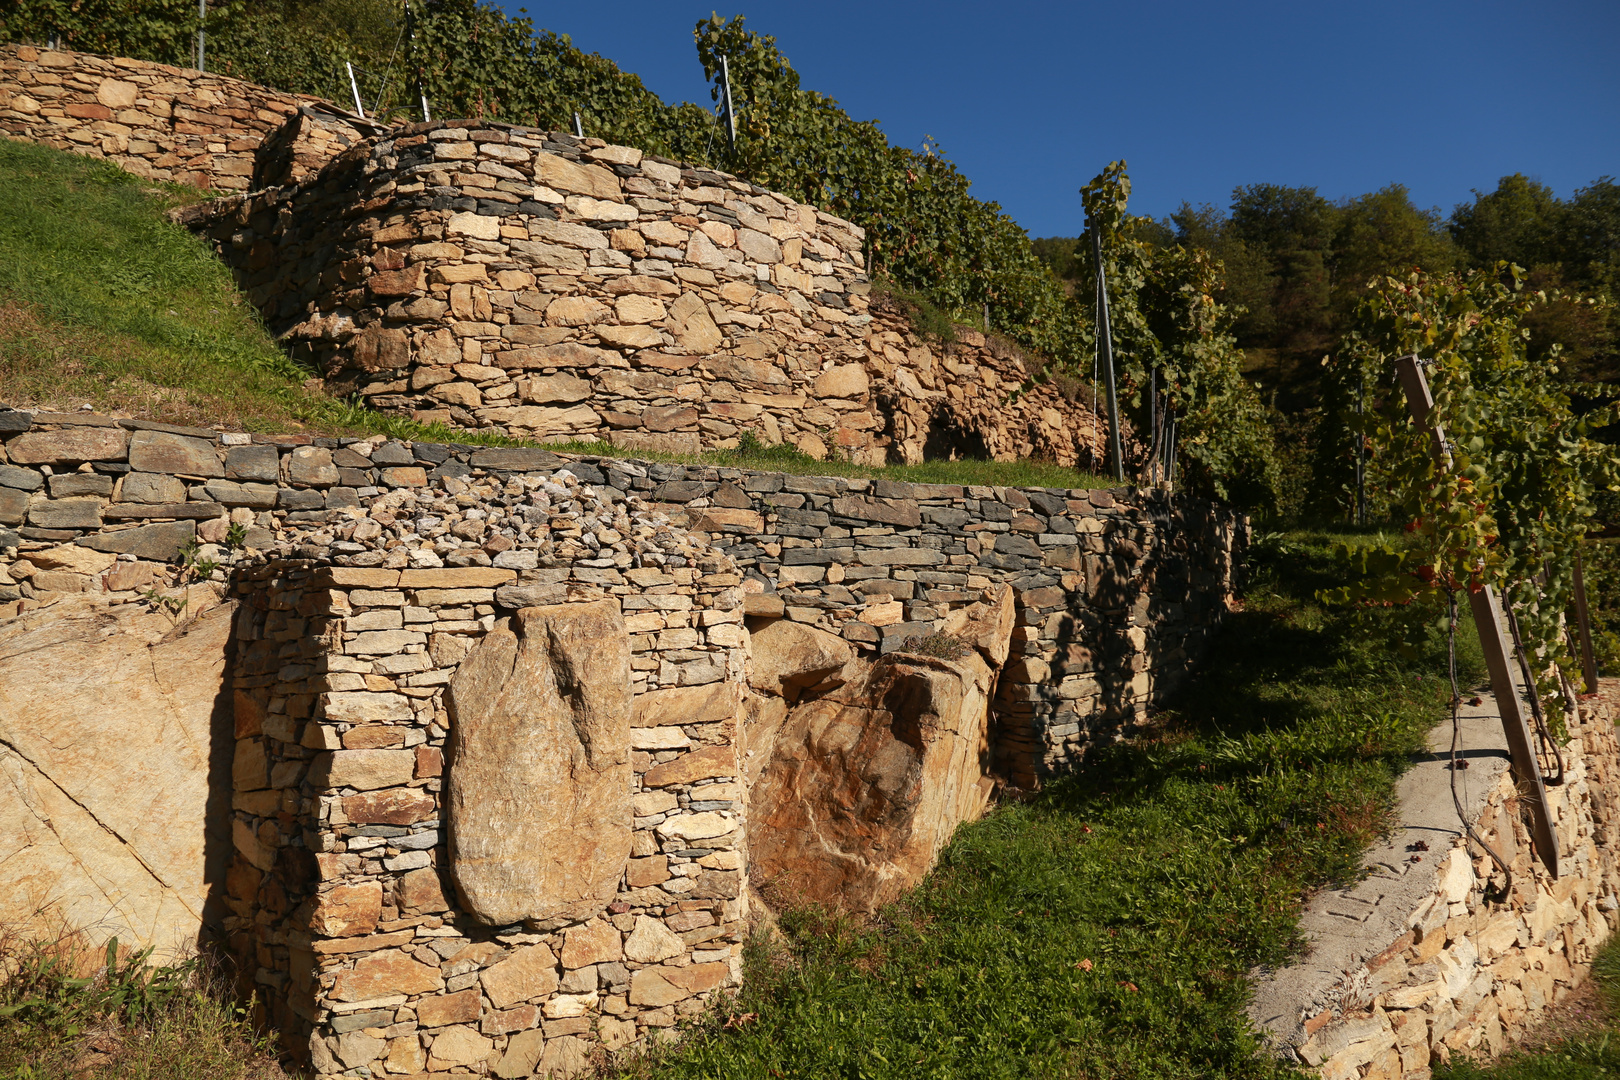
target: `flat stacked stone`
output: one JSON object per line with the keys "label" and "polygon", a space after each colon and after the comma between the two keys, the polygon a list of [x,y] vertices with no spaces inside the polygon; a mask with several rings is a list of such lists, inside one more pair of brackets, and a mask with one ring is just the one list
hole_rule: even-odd
{"label": "flat stacked stone", "polygon": [[[138,176],[206,189],[247,190],[254,172],[255,152],[263,139],[295,114],[300,105],[317,99],[287,94],[228,77],[142,61],[10,44],[0,46],[0,134],[109,160]],[[325,164],[308,158],[302,169],[290,170],[289,175],[301,178],[307,168]]]}

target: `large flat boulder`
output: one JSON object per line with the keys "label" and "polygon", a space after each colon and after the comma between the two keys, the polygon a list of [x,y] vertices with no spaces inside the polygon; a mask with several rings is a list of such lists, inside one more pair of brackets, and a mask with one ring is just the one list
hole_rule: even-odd
{"label": "large flat boulder", "polygon": [[921,881],[959,824],[981,816],[989,798],[987,722],[995,672],[975,650],[954,661],[895,653],[869,663],[832,694],[793,707],[774,739],[774,749],[750,795],[749,838],[752,878],[779,883],[799,897],[850,910],[872,911]]}
{"label": "large flat boulder", "polygon": [[151,946],[164,959],[198,944],[211,882],[221,881],[230,856],[229,777],[234,733],[226,667],[234,604],[205,608],[204,590],[193,590],[192,619],[182,623],[140,606],[61,602],[0,625],[0,910],[30,933],[85,929],[98,942],[114,935],[133,947]]}
{"label": "large flat boulder", "polygon": [[513,617],[510,628],[494,629],[466,656],[450,686],[447,704],[452,718],[446,801],[452,875],[464,910],[489,925],[589,919],[613,900],[631,850],[631,691],[629,635],[616,600],[524,608]]}

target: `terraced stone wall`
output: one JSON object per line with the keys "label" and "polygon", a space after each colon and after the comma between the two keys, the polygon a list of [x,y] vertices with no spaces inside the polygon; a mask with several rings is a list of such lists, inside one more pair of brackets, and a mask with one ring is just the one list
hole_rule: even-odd
{"label": "terraced stone wall", "polygon": [[[318,99],[283,93],[232,78],[142,61],[18,45],[0,45],[0,135],[110,160],[134,175],[207,189],[244,191],[255,185],[256,153],[265,139]],[[342,126],[325,125],[321,142],[335,142],[334,149],[287,162],[274,183],[300,180],[323,165],[336,148],[354,141],[358,135]]]}
{"label": "terraced stone wall", "polygon": [[921,341],[898,311],[870,308],[859,227],[728,175],[561,133],[460,121],[406,126],[347,151],[307,182],[196,207],[184,220],[208,234],[274,332],[337,391],[362,393],[373,407],[461,427],[548,440],[603,439],[623,448],[683,452],[737,446],[746,434],[768,445],[788,442],[819,459],[833,456],[870,463],[952,456],[1039,457],[1073,465],[1094,459],[1103,442],[1095,416],[1048,384],[1025,387],[1030,373],[1014,352],[968,330],[950,347]]}

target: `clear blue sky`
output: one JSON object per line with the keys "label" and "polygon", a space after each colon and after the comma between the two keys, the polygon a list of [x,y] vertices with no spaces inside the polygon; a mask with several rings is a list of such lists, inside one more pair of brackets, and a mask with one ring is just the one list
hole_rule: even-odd
{"label": "clear blue sky", "polygon": [[[1604,174],[1620,176],[1620,0],[1476,0],[1070,3],[1005,0],[995,4],[753,0],[718,12],[746,15],[748,28],[774,36],[808,88],[832,95],[857,119],[880,119],[891,142],[915,146],[931,134],[974,183],[974,195],[996,201],[1034,236],[1077,234],[1082,222],[1077,189],[1112,159],[1127,158],[1134,185],[1133,211],[1162,217],[1185,200],[1227,206],[1233,186],[1259,182],[1314,186],[1328,198],[1356,195],[1395,182],[1407,184],[1419,206],[1451,207],[1510,172],[1525,172],[1564,196]],[[529,4],[536,26],[570,34],[578,46],[614,60],[666,100],[710,101],[690,33],[716,0],[613,0],[553,7]]]}

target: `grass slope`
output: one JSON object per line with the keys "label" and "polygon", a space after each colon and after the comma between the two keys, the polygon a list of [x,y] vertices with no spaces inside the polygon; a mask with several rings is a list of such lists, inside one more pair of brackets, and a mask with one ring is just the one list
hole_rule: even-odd
{"label": "grass slope", "polygon": [[1313,591],[1331,583],[1330,537],[1311,535],[1265,556],[1244,611],[1234,614],[1158,739],[1104,751],[1083,775],[1054,783],[1029,803],[1008,805],[958,832],[935,873],[906,900],[869,925],[802,908],[785,915],[786,947],[751,947],[746,986],[730,1017],[719,1017],[661,1060],[641,1062],[632,1073],[661,1078],[1025,1078],[1262,1078],[1295,1074],[1258,1052],[1243,1013],[1251,967],[1284,962],[1298,946],[1296,919],[1302,899],[1313,887],[1354,876],[1361,853],[1384,823],[1395,778],[1445,706],[1442,654],[1433,644],[1406,661],[1389,645],[1392,627],[1317,607]]}
{"label": "grass slope", "polygon": [[[293,363],[277,346],[205,242],[165,220],[164,211],[199,198],[194,190],[149,184],[105,162],[20,142],[0,140],[0,403],[70,410],[80,406],[174,422],[252,431],[366,435],[374,433],[442,442],[511,444],[515,441],[420,425],[328,397],[304,383],[314,374]],[[635,452],[634,457],[813,474],[986,485],[1108,487],[1113,481],[1038,462],[939,462],[882,469],[816,461],[788,447],[750,449],[685,457]],[[604,443],[580,443],[556,448],[608,456],[631,456]]]}

